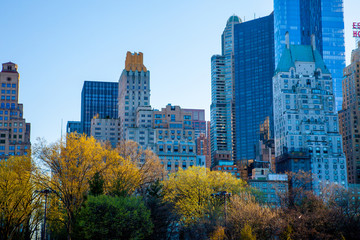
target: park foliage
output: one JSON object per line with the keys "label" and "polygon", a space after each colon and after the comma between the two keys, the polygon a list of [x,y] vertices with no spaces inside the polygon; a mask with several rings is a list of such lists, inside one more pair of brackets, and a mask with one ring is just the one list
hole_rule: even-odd
{"label": "park foliage", "polygon": [[321,196],[316,196],[308,188],[309,175],[305,173],[289,174],[289,184],[296,183],[286,193],[279,193],[280,205],[268,205],[259,199],[259,191],[250,188],[245,181],[238,179],[227,173],[215,171],[200,167],[193,167],[170,174],[166,173],[158,158],[152,151],[141,149],[136,142],[122,140],[114,150],[109,144],[97,142],[94,138],[76,134],[68,134],[65,140],[50,144],[40,139],[33,149],[33,153],[25,156],[13,156],[6,160],[0,162],[0,240],[21,239],[39,239],[43,228],[45,195],[40,190],[51,190],[47,196],[46,227],[46,235],[54,239],[199,239],[356,239],[360,233],[360,208],[359,197],[337,186],[329,186]]}

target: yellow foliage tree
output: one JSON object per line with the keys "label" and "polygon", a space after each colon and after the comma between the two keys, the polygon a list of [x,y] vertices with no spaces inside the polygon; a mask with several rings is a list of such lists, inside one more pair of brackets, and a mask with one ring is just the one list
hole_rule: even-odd
{"label": "yellow foliage tree", "polygon": [[36,187],[34,179],[34,174],[36,170],[35,166],[30,157],[26,156],[13,156],[6,160],[0,161],[0,239],[15,239],[30,238],[34,227],[35,227],[40,219],[41,213],[41,205],[39,195],[35,193]]}
{"label": "yellow foliage tree", "polygon": [[209,171],[208,169],[201,167],[192,167],[185,170],[180,169],[178,172],[170,174],[168,180],[163,181],[165,194],[164,199],[173,203],[176,210],[182,217],[183,223],[186,225],[195,222],[204,215],[209,204],[213,199],[212,194],[224,191],[234,194],[238,194],[244,189],[245,185],[243,181],[232,176],[228,173],[216,171]]}
{"label": "yellow foliage tree", "polygon": [[[135,187],[140,191],[145,189],[150,183],[154,182],[158,179],[162,179],[164,175],[164,169],[157,155],[148,149],[145,150],[141,148],[137,142],[131,141],[120,141],[116,149],[118,153],[122,158],[122,164],[128,168],[134,169],[134,166],[136,166],[138,170],[135,178],[131,181],[134,187]],[[122,176],[124,174],[119,174]]]}
{"label": "yellow foliage tree", "polygon": [[252,234],[256,235],[260,239],[269,239],[278,234],[279,229],[283,229],[283,222],[280,217],[279,212],[280,210],[262,206],[256,200],[254,196],[246,192],[244,192],[236,196],[233,196],[229,204],[229,212],[228,216],[227,229],[229,233],[231,239],[242,239],[243,234],[249,234],[249,240]]}
{"label": "yellow foliage tree", "polygon": [[[40,182],[44,188],[55,191],[56,195],[49,198],[52,204],[50,205],[49,216],[54,223],[64,220],[70,240],[72,233],[76,218],[76,214],[82,205],[89,190],[89,182],[96,173],[102,174],[104,181],[104,193],[114,195],[129,195],[158,178],[162,177],[163,169],[156,155],[152,152],[148,150],[142,150],[137,143],[131,141],[127,142],[121,142],[117,149],[112,149],[108,145],[99,143],[92,137],[72,133],[67,135],[66,142],[60,141],[51,145],[41,142],[35,147],[37,157],[41,160],[47,170],[50,170],[50,174],[43,174],[40,178]],[[56,229],[58,224],[52,226]],[[64,212],[65,216],[61,214]]]}
{"label": "yellow foliage tree", "polygon": [[72,133],[67,135],[66,142],[60,141],[51,145],[41,142],[35,148],[37,157],[41,160],[47,171],[50,170],[50,174],[44,174],[39,177],[43,188],[49,189],[55,191],[56,197],[59,199],[66,214],[65,222],[69,240],[71,236],[75,222],[75,215],[82,205],[86,194],[89,190],[89,181],[97,171],[101,173],[108,168],[113,166],[120,161],[120,156],[115,152],[104,147],[92,137]]}

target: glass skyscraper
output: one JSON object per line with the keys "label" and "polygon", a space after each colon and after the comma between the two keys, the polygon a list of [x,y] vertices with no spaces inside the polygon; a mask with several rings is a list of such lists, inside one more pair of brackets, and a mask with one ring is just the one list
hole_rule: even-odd
{"label": "glass skyscraper", "polygon": [[272,128],[272,79],[274,72],[274,22],[273,13],[268,16],[261,18],[235,25],[234,30],[234,38],[235,82],[235,124],[236,151],[235,159],[244,163],[251,159],[255,159],[255,144],[259,141],[260,137],[259,131],[261,123],[268,117],[270,117],[270,125]]}
{"label": "glass skyscraper", "polygon": [[211,80],[212,96],[211,111],[210,115],[211,119],[211,143],[212,161],[214,165],[214,157],[218,152],[225,153],[231,157],[234,153],[236,144],[234,136],[235,120],[234,102],[235,98],[234,93],[234,27],[242,22],[238,16],[233,15],[228,20],[222,35],[222,54],[212,56],[211,61]]}
{"label": "glass skyscraper", "polygon": [[285,33],[289,32],[290,44],[303,45],[310,45],[311,34],[315,34],[316,46],[322,56],[325,63],[332,75],[336,106],[337,110],[341,110],[342,98],[342,71],[345,66],[344,22],[343,17],[343,0],[274,0],[274,18],[275,66],[279,61],[283,50],[285,46]]}
{"label": "glass skyscraper", "polygon": [[118,111],[117,107],[118,99],[118,82],[111,82],[89,81],[85,81],[83,87],[81,95],[81,120],[82,130],[84,134],[90,135],[91,124],[91,120],[94,116],[98,115],[99,118],[118,118]]}
{"label": "glass skyscraper", "polygon": [[235,123],[235,109],[234,80],[235,79],[234,74],[234,27],[242,22],[239,17],[233,14],[228,20],[225,28],[222,35],[222,54],[224,57],[224,66],[225,88],[226,112],[226,121],[227,123],[225,127],[226,129],[226,140],[228,145],[231,146],[231,154],[233,159],[235,159],[236,152]]}

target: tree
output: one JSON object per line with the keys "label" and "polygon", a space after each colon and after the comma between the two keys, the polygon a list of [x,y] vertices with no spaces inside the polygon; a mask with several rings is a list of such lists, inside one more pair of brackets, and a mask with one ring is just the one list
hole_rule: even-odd
{"label": "tree", "polygon": [[179,220],[179,215],[173,211],[173,204],[169,202],[164,200],[163,184],[158,180],[148,186],[144,199],[146,205],[151,213],[151,220],[154,226],[152,234],[147,238],[151,240],[165,239],[169,239],[167,240],[173,239],[174,234],[176,234],[177,227],[177,223]]}
{"label": "tree", "polygon": [[288,191],[284,192],[280,192],[278,193],[281,203],[282,207],[286,208],[290,208],[294,207],[301,202],[303,198],[312,193],[312,176],[311,172],[306,172],[301,170],[297,172],[286,172],[286,173],[288,177]]}
{"label": "tree", "polygon": [[140,171],[138,167],[133,163],[127,159],[120,157],[112,166],[106,169],[104,173],[106,181],[105,182],[105,193],[109,194],[113,196],[129,196],[135,192],[140,186],[141,179],[140,175]]}
{"label": "tree", "polygon": [[101,173],[98,172],[97,171],[89,182],[90,191],[89,194],[95,196],[101,195],[104,194],[104,184],[105,182],[103,177]]}
{"label": "tree", "polygon": [[[57,199],[60,201],[61,205],[54,204],[54,206],[59,206],[59,211],[66,213],[65,217],[58,217],[65,221],[67,231],[68,239],[70,239],[75,225],[76,215],[84,202],[84,198],[89,190],[89,180],[98,172],[102,172],[119,161],[120,157],[116,152],[105,148],[92,137],[72,133],[67,135],[66,142],[60,141],[52,145],[48,145],[44,142],[40,142],[35,148],[36,155],[42,162],[45,167],[44,172],[39,178],[42,187],[48,189],[55,191]],[[49,169],[51,174],[46,173]]]}
{"label": "tree", "polygon": [[291,207],[282,209],[280,216],[285,222],[286,225],[292,227],[293,231],[287,234],[292,239],[341,239],[341,233],[338,228],[336,218],[341,216],[336,216],[334,209],[328,207],[324,201],[314,194],[309,192],[303,199],[295,205]]}
{"label": "tree", "polygon": [[245,224],[240,233],[240,239],[243,240],[256,240],[256,235],[254,235],[251,227],[249,224]]}
{"label": "tree", "polygon": [[138,190],[142,195],[146,192],[146,188],[152,183],[158,180],[163,178],[165,173],[163,168],[158,157],[155,153],[148,149],[143,149],[139,144],[135,142],[130,140],[131,141],[120,141],[117,146],[116,150],[118,153],[124,160],[134,164],[138,167],[139,171],[138,170],[139,175],[138,182]]}
{"label": "tree", "polygon": [[244,188],[245,184],[240,180],[227,173],[215,171],[209,171],[208,169],[200,167],[192,167],[185,170],[180,169],[178,172],[170,174],[168,180],[163,181],[164,187],[164,199],[174,204],[175,209],[182,217],[182,221],[185,225],[195,223],[204,216],[209,206],[214,199],[214,198],[210,195],[221,191],[225,191],[235,194],[240,193]]}
{"label": "tree", "polygon": [[30,239],[36,227],[41,219],[42,214],[41,209],[41,200],[39,195],[35,191],[37,187],[34,178],[36,167],[29,156],[13,156],[8,159],[0,162],[0,239]]}
{"label": "tree", "polygon": [[81,234],[78,236],[82,236],[86,239],[147,239],[152,230],[152,224],[150,218],[150,211],[145,206],[143,201],[138,197],[114,197],[103,195],[95,197],[90,195],[89,197],[79,214],[79,224],[81,228]]}
{"label": "tree", "polygon": [[283,228],[283,222],[279,216],[279,210],[270,208],[269,207],[260,205],[250,193],[245,192],[238,195],[232,197],[229,206],[228,222],[227,227],[228,227],[226,232],[230,239],[243,239],[242,236],[243,232],[249,233],[249,227],[251,228],[251,232],[255,234],[260,239],[270,239],[280,234]]}

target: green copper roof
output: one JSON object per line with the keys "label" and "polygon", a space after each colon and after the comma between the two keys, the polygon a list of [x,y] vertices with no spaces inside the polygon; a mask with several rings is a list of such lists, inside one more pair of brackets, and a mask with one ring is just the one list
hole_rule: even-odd
{"label": "green copper roof", "polygon": [[227,23],[235,22],[236,23],[241,23],[242,22],[240,18],[238,16],[234,15],[232,16],[228,19]]}
{"label": "green copper roof", "polygon": [[313,50],[311,45],[290,45],[290,47],[284,49],[276,70],[275,73],[282,72],[288,72],[291,67],[295,67],[295,63],[296,61],[303,62],[315,62],[315,69],[319,68],[321,69],[323,73],[330,74],[329,70],[326,67],[320,54],[317,50]]}

